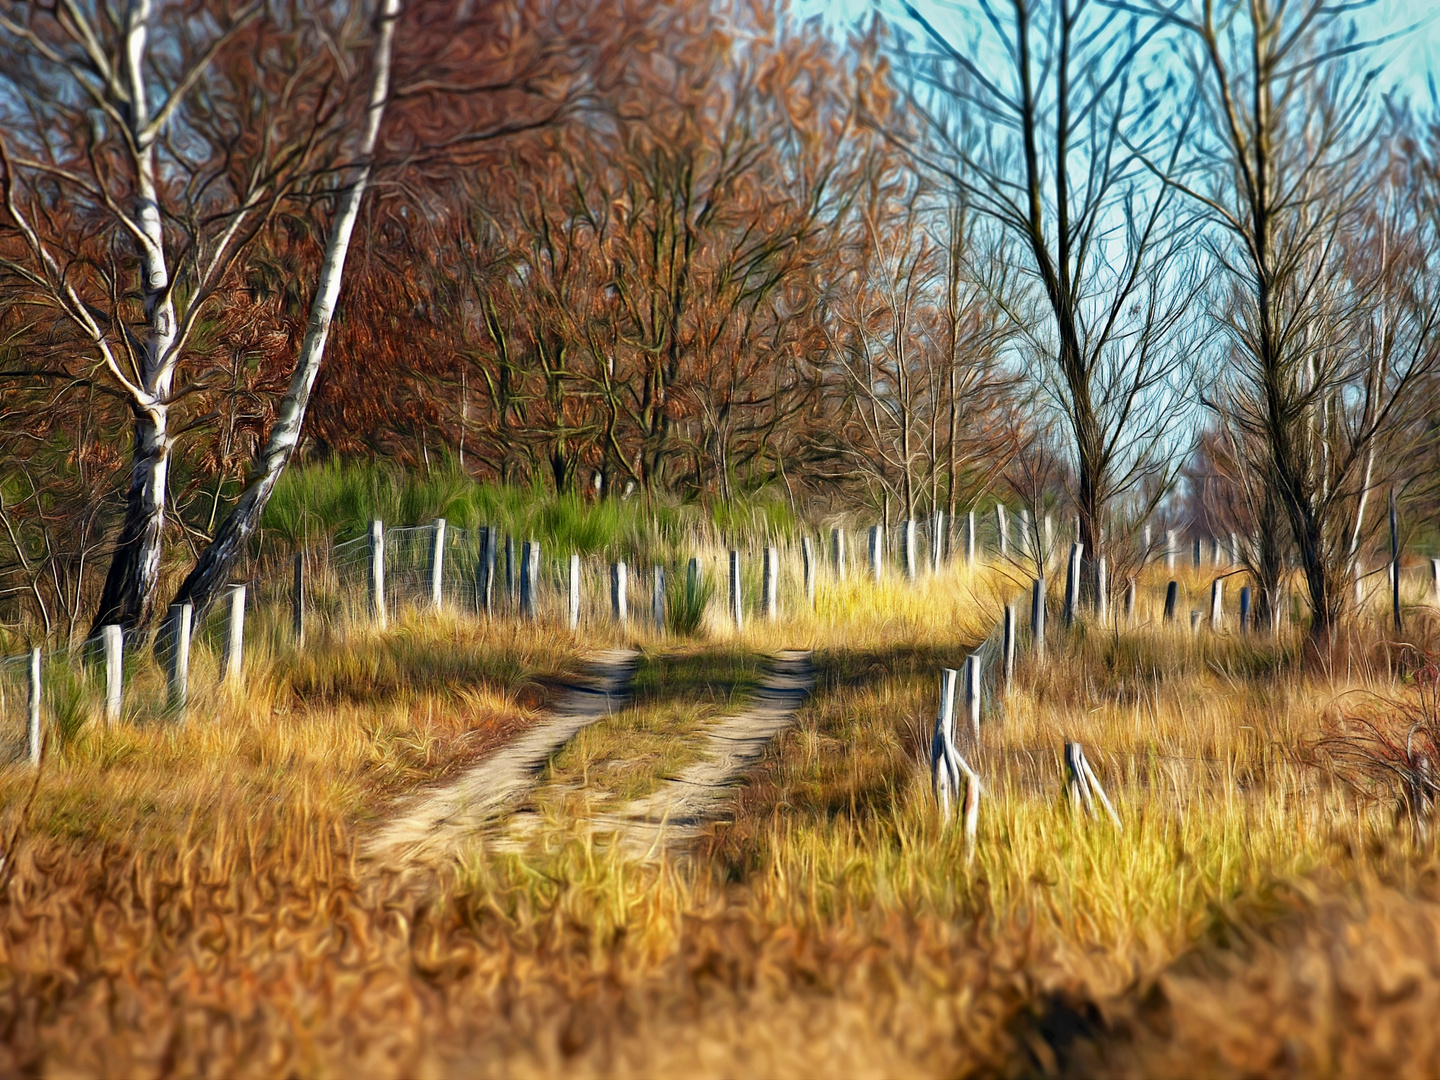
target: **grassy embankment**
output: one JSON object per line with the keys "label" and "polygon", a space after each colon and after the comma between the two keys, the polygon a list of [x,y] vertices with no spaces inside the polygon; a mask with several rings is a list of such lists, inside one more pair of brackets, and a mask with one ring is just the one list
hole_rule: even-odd
{"label": "grassy embankment", "polygon": [[[975,861],[967,867],[960,837],[937,823],[923,764],[939,666],[956,666],[1018,586],[1006,569],[956,570],[913,586],[821,579],[816,608],[734,636],[715,618],[695,638],[656,634],[636,618],[625,635],[597,624],[581,634],[413,612],[385,635],[360,628],[302,657],[286,652],[282,633],[260,630],[244,687],[200,691],[183,729],[137,710],[110,731],[82,718],[51,751],[37,786],[20,767],[0,774],[7,858],[0,875],[0,985],[5,1071],[274,1073],[619,1072],[896,1074],[1049,1070],[1433,1073],[1438,1053],[1427,1027],[1440,968],[1432,847],[1414,844],[1386,801],[1361,799],[1305,750],[1354,691],[1413,692],[1388,678],[1381,644],[1360,642],[1369,661],[1328,676],[1302,667],[1296,642],[1157,627],[1081,627],[1040,667],[1024,662],[1001,721],[987,724],[978,762],[988,785]],[[767,649],[814,648],[818,692],[691,858],[632,863],[575,819],[588,805],[562,797],[534,851],[490,857],[470,846],[437,878],[397,874],[356,857],[356,845],[401,792],[443,777],[526,723],[550,678],[622,636],[645,650],[635,706],[595,725],[556,756],[536,795],[601,790],[600,803],[645,792],[691,753],[686,741],[743,698]],[[1085,742],[1125,824],[1079,819],[1061,796],[1059,748],[1066,737]],[[213,683],[213,663],[201,649],[196,684]]]}

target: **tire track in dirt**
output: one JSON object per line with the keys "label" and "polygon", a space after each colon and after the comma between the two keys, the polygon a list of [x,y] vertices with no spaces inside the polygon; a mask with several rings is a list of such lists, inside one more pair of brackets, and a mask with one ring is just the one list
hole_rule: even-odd
{"label": "tire track in dirt", "polygon": [[588,666],[584,680],[569,684],[544,719],[442,787],[422,793],[397,806],[397,816],[378,830],[365,847],[365,857],[385,863],[420,863],[443,857],[465,837],[494,822],[532,788],[538,774],[550,757],[582,729],[626,706],[639,659],[637,650],[617,649],[597,654]]}
{"label": "tire track in dirt", "polygon": [[649,859],[694,840],[710,822],[721,814],[738,784],[765,752],[773,737],[794,722],[796,714],[813,690],[815,679],[809,651],[780,652],[768,665],[751,704],[742,713],[722,718],[707,732],[701,758],[674,776],[664,778],[655,792],[592,818],[592,828],[597,835],[611,834],[627,853]]}

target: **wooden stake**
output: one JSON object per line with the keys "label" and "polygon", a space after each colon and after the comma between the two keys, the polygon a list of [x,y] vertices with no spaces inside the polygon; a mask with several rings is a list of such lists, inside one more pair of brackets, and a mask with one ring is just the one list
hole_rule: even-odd
{"label": "wooden stake", "polygon": [[1252,628],[1252,588],[1247,585],[1242,587],[1240,595],[1240,612],[1239,617],[1240,629],[1242,633],[1249,633]]}
{"label": "wooden stake", "polygon": [[445,519],[436,518],[433,525],[430,566],[430,605],[439,610],[443,605],[443,575],[444,555],[447,526]]}
{"label": "wooden stake", "polygon": [[882,525],[873,525],[869,531],[869,552],[870,566],[874,582],[878,585],[882,579],[883,548],[884,536]]}
{"label": "wooden stake", "polygon": [[1392,610],[1394,630],[1397,634],[1403,631],[1400,594],[1400,544],[1398,530],[1398,517],[1395,488],[1391,487],[1389,495],[1389,518],[1391,542],[1391,556]]}
{"label": "wooden stake", "polygon": [[172,606],[169,610],[169,644],[170,648],[168,677],[169,707],[180,719],[184,718],[188,702],[188,673],[192,626],[193,606],[188,602]]}
{"label": "wooden stake", "polygon": [[976,564],[977,552],[976,519],[973,509],[966,514],[966,533],[965,562],[968,567],[972,567]]}
{"label": "wooden stake", "polygon": [[611,573],[612,613],[614,619],[622,628],[626,625],[628,618],[628,574],[627,567],[624,561],[618,561],[612,564]]}
{"label": "wooden stake", "polygon": [[657,629],[663,631],[666,626],[666,607],[665,572],[662,566],[656,565],[653,570],[652,597],[652,613]]}
{"label": "wooden stake", "polygon": [[1076,542],[1072,543],[1067,568],[1063,617],[1066,628],[1073,626],[1077,613],[1081,562],[1083,554],[1083,544]]}
{"label": "wooden stake", "polygon": [[1098,620],[1103,623],[1108,616],[1108,578],[1106,557],[1102,556],[1097,560],[1096,569],[1097,578],[1096,583],[1095,610]]}
{"label": "wooden stake", "polygon": [[740,556],[738,550],[731,549],[730,554],[730,603],[732,620],[737,631],[743,630],[743,606],[741,585]]}
{"label": "wooden stake", "polygon": [[101,637],[105,666],[105,702],[104,717],[107,725],[118,722],[121,716],[123,688],[123,631],[119,625],[110,624],[102,627]]}
{"label": "wooden stake", "polygon": [[579,625],[581,605],[581,560],[578,553],[572,553],[569,563],[568,598],[568,626],[571,631],[577,630]]}
{"label": "wooden stake", "polygon": [[538,540],[527,540],[523,545],[520,578],[520,605],[522,617],[534,621],[538,615],[538,583],[540,546]]}
{"label": "wooden stake", "polygon": [[1217,576],[1212,583],[1210,603],[1210,624],[1212,631],[1218,632],[1223,626],[1223,589],[1224,579]]}
{"label": "wooden stake", "polygon": [[383,631],[386,627],[385,562],[385,538],[383,521],[372,521],[370,535],[370,602],[372,617],[377,627]]}
{"label": "wooden stake", "polygon": [[837,580],[843,580],[846,575],[846,559],[845,536],[843,528],[833,528],[832,533],[832,559],[833,569]]}
{"label": "wooden stake", "polygon": [[[1008,556],[1009,534],[1007,509],[1003,504],[997,503],[995,509],[997,522],[999,555],[1002,560]],[[1022,511],[1022,530],[1024,525],[1026,511]]]}
{"label": "wooden stake", "polygon": [[771,546],[763,549],[762,580],[762,606],[764,618],[772,622],[778,618],[778,548]]}
{"label": "wooden stake", "polygon": [[1004,617],[1003,640],[1003,657],[1002,676],[1004,689],[1007,693],[1012,689],[1015,664],[1016,640],[1016,612],[1014,604],[1010,604],[1005,607]]}
{"label": "wooden stake", "polygon": [[1178,582],[1171,580],[1167,586],[1164,610],[1164,619],[1167,623],[1175,621],[1176,607],[1178,599]]}
{"label": "wooden stake", "polygon": [[38,768],[41,762],[42,750],[42,733],[41,716],[42,694],[41,671],[42,655],[40,647],[34,647],[30,652],[28,668],[28,756],[30,765]]}
{"label": "wooden stake", "polygon": [[1031,620],[1032,650],[1037,660],[1043,664],[1045,657],[1045,623],[1046,589],[1045,578],[1041,576],[1033,580],[1032,587]]}
{"label": "wooden stake", "polygon": [[813,545],[810,537],[806,535],[801,537],[801,552],[803,565],[804,589],[807,603],[813,610],[815,599],[815,571]]}
{"label": "wooden stake", "polygon": [[903,553],[904,565],[907,581],[913,584],[917,576],[916,523],[913,518],[906,518],[903,527]]}
{"label": "wooden stake", "polygon": [[293,578],[291,596],[292,618],[292,639],[297,650],[303,648],[305,639],[305,557],[303,552],[296,552],[293,558]]}
{"label": "wooden stake", "polygon": [[971,746],[978,751],[980,744],[981,691],[981,677],[980,658],[975,654],[970,654],[965,661],[965,682],[964,686],[966,714],[968,720]]}
{"label": "wooden stake", "polygon": [[230,587],[224,659],[225,680],[232,684],[238,684],[242,678],[244,625],[245,615],[246,587],[243,583]]}

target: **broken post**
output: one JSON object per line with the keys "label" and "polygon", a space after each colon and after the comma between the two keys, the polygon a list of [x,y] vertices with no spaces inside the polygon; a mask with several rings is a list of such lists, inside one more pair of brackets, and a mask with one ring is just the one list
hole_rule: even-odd
{"label": "broken post", "polygon": [[1094,800],[1099,800],[1116,829],[1123,832],[1123,826],[1118,815],[1103,789],[1080,743],[1065,742],[1064,755],[1069,781],[1068,785],[1073,806],[1077,809],[1083,808],[1087,816],[1095,816]]}
{"label": "broken post", "polygon": [[447,526],[445,519],[437,517],[432,526],[432,535],[429,582],[429,601],[431,606],[439,610],[443,605],[443,572],[444,554]]}
{"label": "broken post", "polygon": [[952,801],[958,792],[959,779],[954,772],[954,761],[951,753],[953,746],[953,712],[957,672],[953,669],[946,668],[941,671],[940,695],[931,747],[932,788],[936,796],[942,823],[947,823],[950,818]]}
{"label": "broken post", "polygon": [[107,725],[119,721],[121,715],[123,687],[123,631],[119,625],[109,624],[101,628],[101,637],[105,666],[105,700],[104,717]]}
{"label": "broken post", "polygon": [[239,684],[242,675],[244,622],[245,617],[246,587],[243,583],[230,587],[227,614],[227,626],[223,664],[225,680],[232,684]]}
{"label": "broken post", "polygon": [[371,523],[370,540],[370,606],[372,617],[377,627],[382,630],[386,628],[385,567],[385,542],[383,522],[376,520]]}

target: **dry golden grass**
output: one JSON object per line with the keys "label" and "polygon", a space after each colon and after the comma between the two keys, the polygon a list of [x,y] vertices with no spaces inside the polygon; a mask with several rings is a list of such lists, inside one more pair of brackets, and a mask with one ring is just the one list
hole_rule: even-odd
{"label": "dry golden grass", "polygon": [[[681,744],[755,676],[760,653],[785,646],[814,648],[818,691],[695,851],[658,865],[635,863],[563,818],[521,855],[467,847],[452,870],[430,878],[358,860],[358,841],[400,793],[443,777],[526,722],[547,681],[576,666],[582,648],[619,639],[611,628],[580,641],[561,631],[415,616],[389,635],[360,634],[295,659],[278,644],[260,649],[243,693],[201,692],[183,729],[146,715],[54,745],[37,786],[22,767],[0,773],[6,859],[0,874],[0,1071],[100,1075],[796,1074],[1307,1073],[1434,1075],[1437,1052],[1423,1022],[1440,972],[1440,921],[1432,847],[1416,845],[1388,803],[1361,798],[1301,751],[1340,696],[1356,686],[1403,695],[1388,648],[1369,636],[1344,671],[1304,663],[1296,643],[1159,626],[1078,628],[1043,667],[1026,662],[975,758],[988,782],[976,854],[967,866],[962,837],[937,822],[924,763],[939,673],[985,636],[1021,582],[986,569],[882,586],[821,581],[815,610],[684,643],[635,622],[625,636],[648,649],[635,707],[597,725],[555,757],[549,781],[585,784],[602,766],[639,791],[688,752]],[[1084,742],[1125,827],[1081,818],[1062,796],[1060,745]]]}

